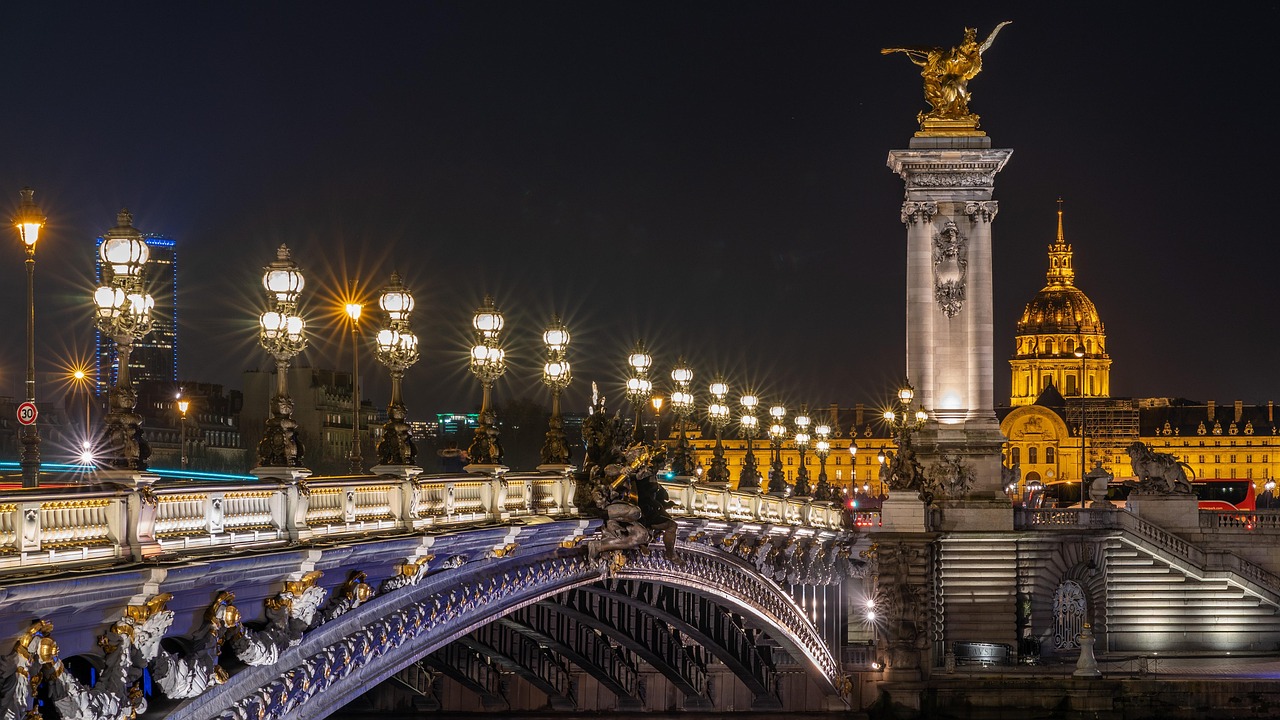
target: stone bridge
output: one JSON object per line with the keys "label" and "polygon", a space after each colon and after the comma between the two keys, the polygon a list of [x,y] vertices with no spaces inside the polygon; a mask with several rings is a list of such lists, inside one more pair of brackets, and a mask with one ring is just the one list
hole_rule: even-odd
{"label": "stone bridge", "polygon": [[[571,475],[554,473],[448,476],[398,475],[315,478],[305,481],[196,482],[98,473],[99,485],[18,491],[0,499],[0,639],[0,720],[20,720],[36,709],[53,718],[323,718],[388,679],[417,708],[439,707],[442,686],[464,689],[479,708],[498,709],[524,704],[568,710],[580,707],[579,698],[610,694],[616,708],[843,709],[849,684],[840,662],[842,580],[866,574],[841,511],[831,504],[674,482],[666,483],[680,531],[674,558],[645,550],[588,557],[584,542],[597,534],[600,520],[576,513]],[[545,701],[513,702],[513,691],[545,697]]]}

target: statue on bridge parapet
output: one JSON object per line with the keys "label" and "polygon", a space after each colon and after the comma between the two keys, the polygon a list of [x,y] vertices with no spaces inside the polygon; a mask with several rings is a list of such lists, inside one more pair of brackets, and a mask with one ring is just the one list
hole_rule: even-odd
{"label": "statue on bridge parapet", "polygon": [[1178,460],[1171,454],[1153,451],[1140,441],[1135,441],[1126,448],[1126,452],[1129,456],[1136,481],[1125,481],[1125,485],[1133,488],[1133,492],[1140,495],[1181,495],[1192,494],[1193,490],[1186,471],[1191,469],[1189,465]]}

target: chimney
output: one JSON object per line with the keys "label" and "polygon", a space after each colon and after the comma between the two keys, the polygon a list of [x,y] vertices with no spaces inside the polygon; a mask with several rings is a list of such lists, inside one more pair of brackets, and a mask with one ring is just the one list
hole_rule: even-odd
{"label": "chimney", "polygon": [[1273,401],[1268,400],[1268,422],[1274,422],[1273,415]]}
{"label": "chimney", "polygon": [[1243,408],[1241,399],[1234,401],[1234,422],[1238,424],[1242,418],[1242,412]]}
{"label": "chimney", "polygon": [[1211,422],[1215,419],[1215,415],[1216,403],[1214,400],[1208,400],[1207,403],[1207,417],[1209,422]]}
{"label": "chimney", "polygon": [[834,437],[838,437],[842,436],[839,424],[839,403],[829,403],[829,419],[828,421],[832,428]]}
{"label": "chimney", "polygon": [[865,407],[863,403],[856,403],[855,408],[855,419],[854,421],[855,427],[861,427],[864,422],[864,411]]}

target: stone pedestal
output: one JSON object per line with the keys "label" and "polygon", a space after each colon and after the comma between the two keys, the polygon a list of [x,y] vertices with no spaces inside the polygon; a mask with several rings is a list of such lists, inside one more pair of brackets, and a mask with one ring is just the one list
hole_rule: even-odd
{"label": "stone pedestal", "polygon": [[890,490],[887,499],[883,502],[881,510],[881,531],[886,532],[926,532],[928,528],[926,507],[918,496],[918,492],[913,490]]}
{"label": "stone pedestal", "polygon": [[310,469],[298,467],[272,466],[259,466],[250,470],[250,473],[260,479],[274,479],[286,481],[295,481],[309,477],[313,474]]}
{"label": "stone pedestal", "polygon": [[1141,519],[1172,533],[1181,534],[1199,532],[1199,502],[1197,496],[1188,494],[1170,495],[1142,495],[1134,492],[1129,495],[1126,504],[1126,509]]}

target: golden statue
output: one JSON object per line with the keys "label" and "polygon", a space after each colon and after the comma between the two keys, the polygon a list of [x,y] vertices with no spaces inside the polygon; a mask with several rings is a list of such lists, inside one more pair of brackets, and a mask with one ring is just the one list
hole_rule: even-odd
{"label": "golden statue", "polygon": [[914,63],[922,67],[921,74],[924,80],[924,95],[931,108],[929,112],[922,112],[917,116],[922,128],[918,135],[984,135],[977,131],[979,117],[969,111],[967,82],[979,74],[982,67],[982,54],[990,47],[999,31],[1010,22],[999,23],[984,42],[979,44],[976,39],[976,28],[965,28],[963,41],[959,46],[951,48],[927,47],[899,47],[882,49],[882,54],[903,53]]}

